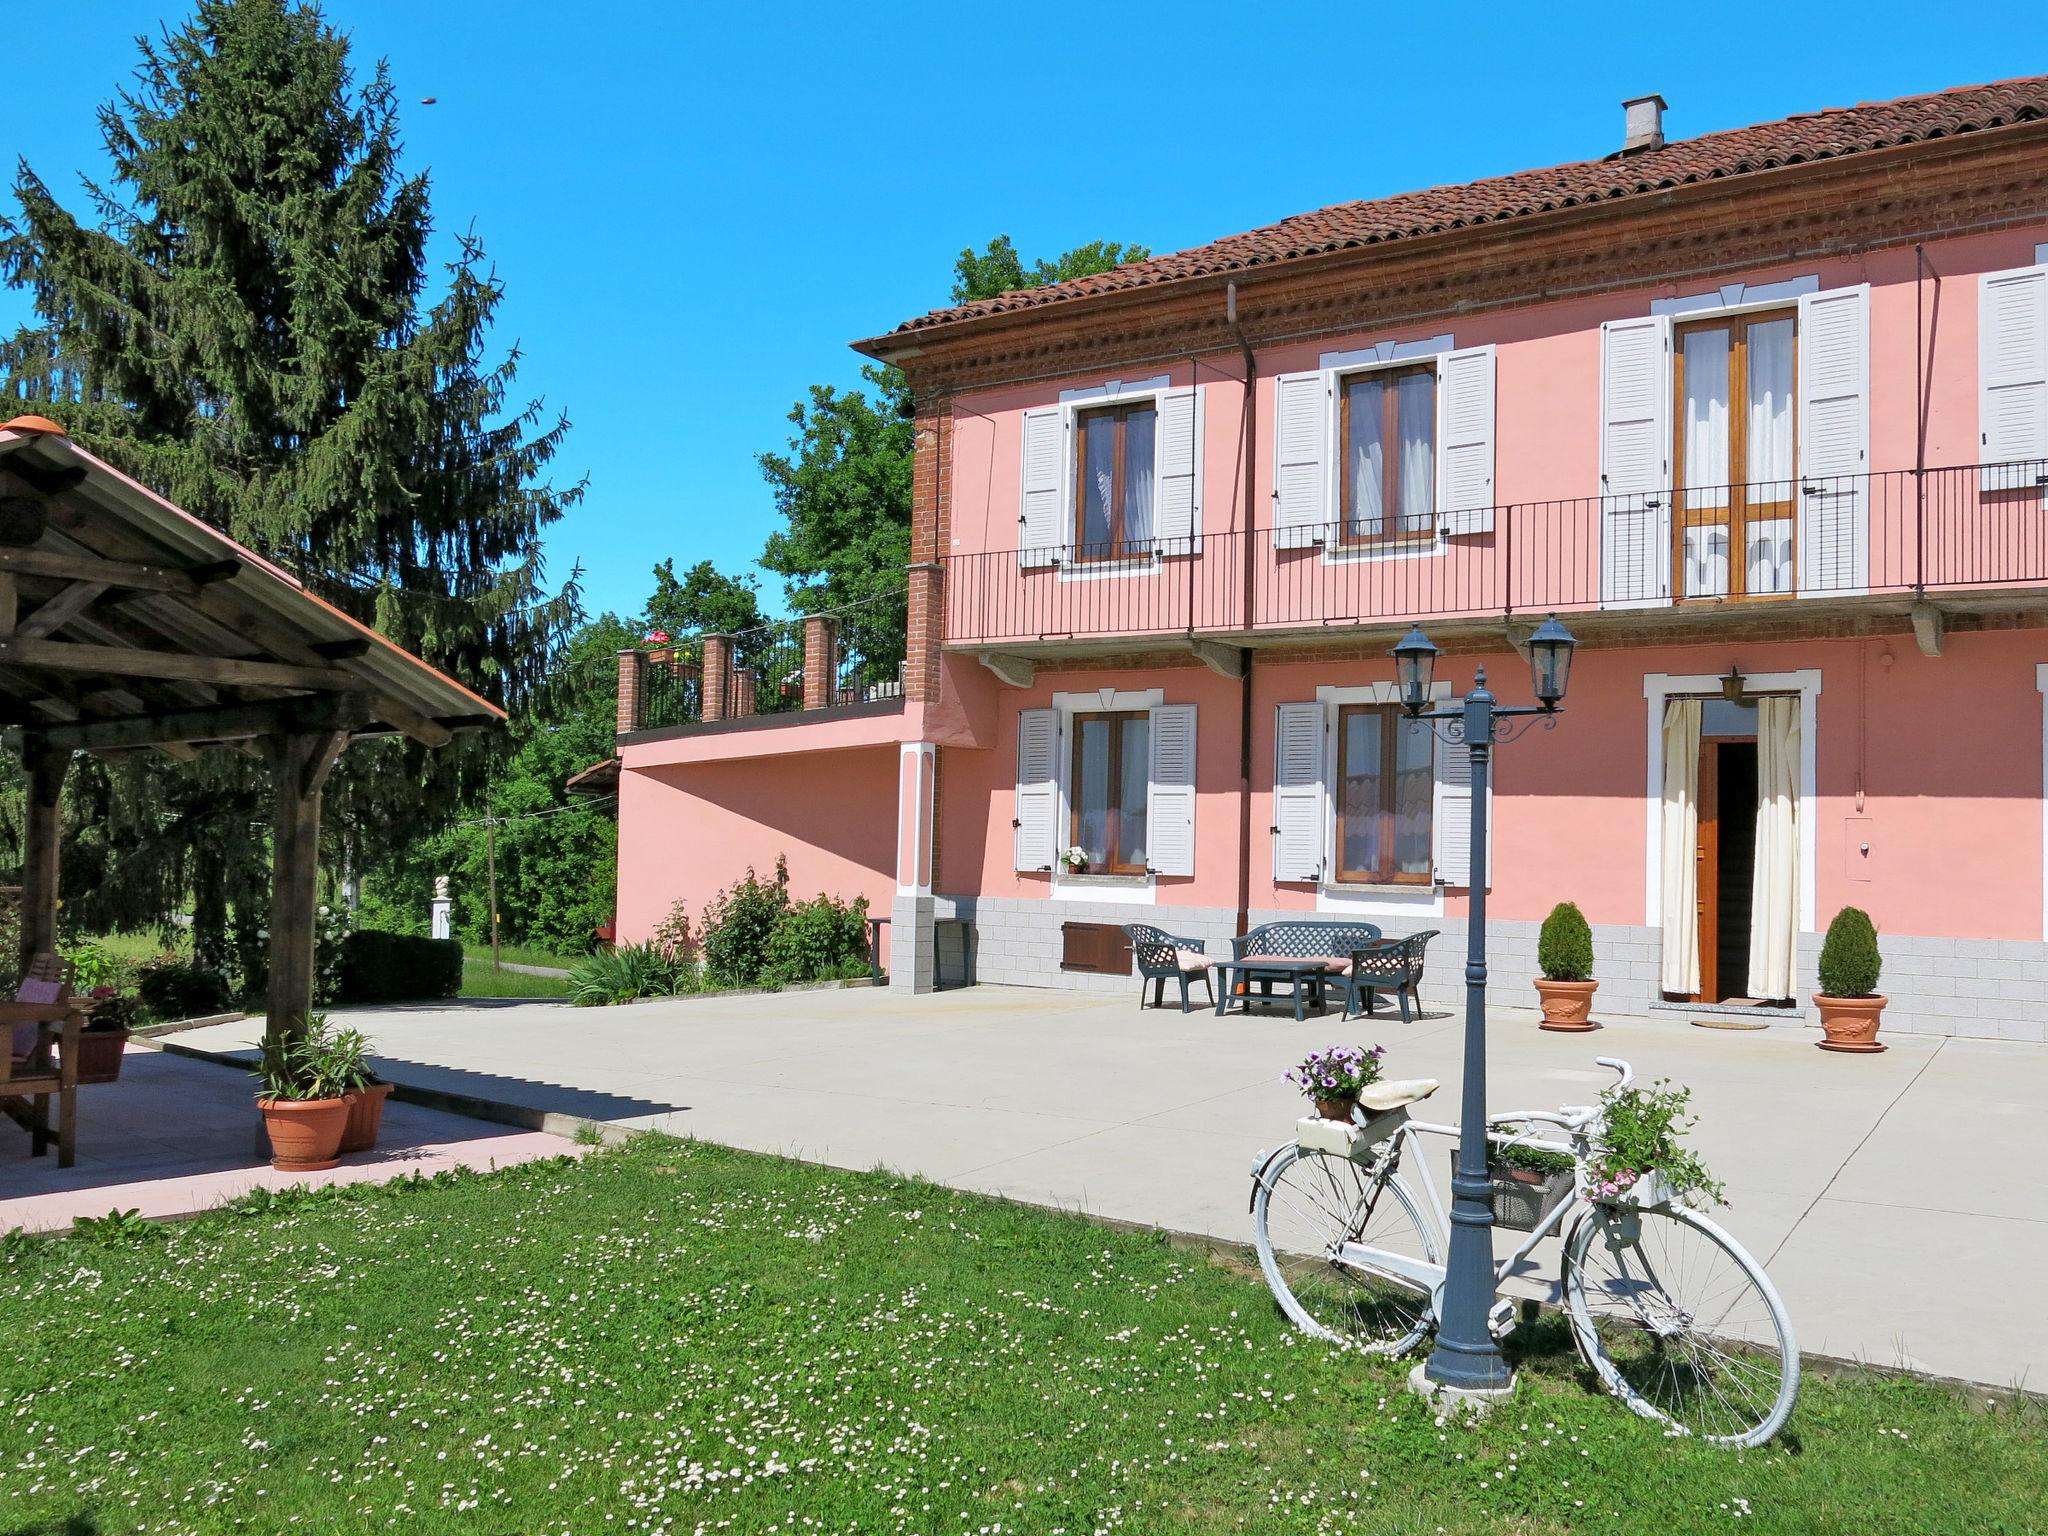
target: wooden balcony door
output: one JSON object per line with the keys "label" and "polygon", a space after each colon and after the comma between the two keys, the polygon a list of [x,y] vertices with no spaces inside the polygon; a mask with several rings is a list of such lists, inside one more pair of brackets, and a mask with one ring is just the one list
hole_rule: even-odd
{"label": "wooden balcony door", "polygon": [[1682,601],[1788,594],[1792,591],[1797,517],[1796,318],[1792,312],[1775,311],[1692,322],[1675,328],[1675,404],[1673,593]]}

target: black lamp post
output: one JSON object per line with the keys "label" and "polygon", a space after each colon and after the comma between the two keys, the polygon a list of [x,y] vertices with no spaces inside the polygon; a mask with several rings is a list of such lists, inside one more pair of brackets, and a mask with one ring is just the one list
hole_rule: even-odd
{"label": "black lamp post", "polygon": [[1510,1387],[1513,1377],[1491,1333],[1490,1316],[1496,1293],[1492,1238],[1492,1191],[1487,1172],[1485,1015],[1486,981],[1487,802],[1493,745],[1512,739],[1520,728],[1500,724],[1516,717],[1542,717],[1552,727],[1566,691],[1575,639],[1552,614],[1527,641],[1537,706],[1498,706],[1479,668],[1473,688],[1455,711],[1428,709],[1438,649],[1417,626],[1394,649],[1401,701],[1410,719],[1442,723],[1448,741],[1464,743],[1471,761],[1470,875],[1465,1030],[1460,1140],[1452,1184],[1450,1247],[1436,1345],[1421,1370],[1428,1383],[1458,1391],[1490,1394]]}

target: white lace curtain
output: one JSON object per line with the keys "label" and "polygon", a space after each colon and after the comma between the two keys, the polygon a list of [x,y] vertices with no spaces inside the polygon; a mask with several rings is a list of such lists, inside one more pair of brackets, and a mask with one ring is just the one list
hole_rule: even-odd
{"label": "white lace curtain", "polygon": [[1696,994],[1700,987],[1699,925],[1697,920],[1698,782],[1702,703],[1694,697],[1669,700],[1663,723],[1662,846],[1662,925],[1661,990],[1671,994]]}
{"label": "white lace curtain", "polygon": [[1754,999],[1783,999],[1793,997],[1799,885],[1798,820],[1800,737],[1799,698],[1765,697],[1758,702],[1758,796],[1747,991]]}

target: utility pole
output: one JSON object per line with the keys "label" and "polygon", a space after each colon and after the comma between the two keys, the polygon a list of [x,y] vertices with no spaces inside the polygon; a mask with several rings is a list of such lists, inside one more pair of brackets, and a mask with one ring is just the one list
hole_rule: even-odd
{"label": "utility pole", "polygon": [[499,917],[496,890],[495,853],[495,828],[498,820],[494,817],[486,819],[485,824],[487,832],[487,898],[489,906],[489,927],[494,973],[502,969],[500,964]]}

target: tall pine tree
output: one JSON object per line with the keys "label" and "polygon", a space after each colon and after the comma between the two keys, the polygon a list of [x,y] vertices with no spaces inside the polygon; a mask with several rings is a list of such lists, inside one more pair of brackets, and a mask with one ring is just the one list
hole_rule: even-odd
{"label": "tall pine tree", "polygon": [[[517,352],[493,356],[486,339],[502,291],[474,237],[463,237],[442,281],[431,281],[428,178],[401,172],[395,92],[382,63],[361,83],[350,70],[348,42],[309,0],[200,0],[189,23],[141,46],[135,84],[99,110],[112,181],[86,184],[91,216],[73,214],[26,163],[16,178],[19,218],[0,222],[0,278],[31,291],[41,324],[0,345],[0,393],[62,422],[77,440],[302,577],[318,593],[496,702],[517,708],[541,684],[552,653],[578,614],[574,580],[547,594],[539,535],[581,494],[540,480],[568,425],[512,398]],[[217,948],[227,902],[247,903],[266,883],[261,839],[245,835],[268,793],[258,772],[233,758],[198,771],[154,763],[82,775],[76,793],[104,815],[65,881],[83,921],[128,925],[158,917],[190,891],[204,944]],[[349,752],[329,791],[331,852],[359,869],[417,836],[478,790],[493,748],[489,742],[432,753],[390,743]]]}

